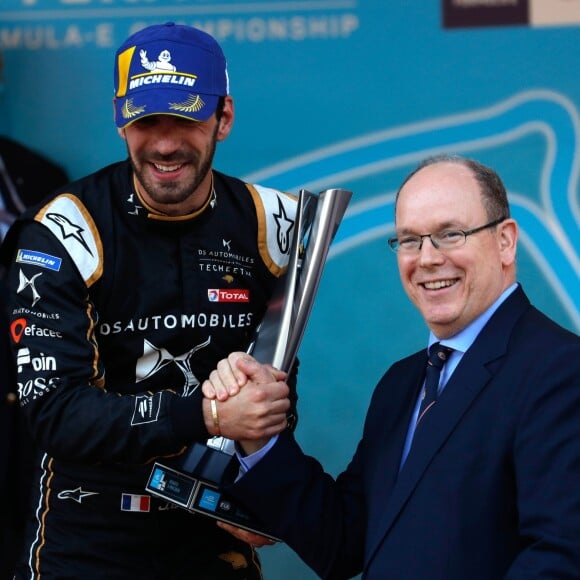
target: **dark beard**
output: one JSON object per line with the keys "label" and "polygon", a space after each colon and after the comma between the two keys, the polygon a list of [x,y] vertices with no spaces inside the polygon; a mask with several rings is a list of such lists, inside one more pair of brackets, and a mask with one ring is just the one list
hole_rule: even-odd
{"label": "dark beard", "polygon": [[[178,204],[187,200],[196,190],[206,177],[211,170],[216,149],[218,125],[216,126],[211,141],[210,145],[203,160],[200,165],[200,155],[194,151],[190,153],[186,160],[196,169],[193,178],[190,182],[183,185],[176,181],[170,181],[160,184],[153,184],[146,177],[145,172],[141,170],[131,155],[128,148],[129,160],[139,183],[151,200],[159,204],[165,205]],[[155,158],[155,162],[172,163],[178,164],[184,161],[185,155],[178,152],[167,156],[162,156]],[[143,164],[149,163],[145,160]]]}

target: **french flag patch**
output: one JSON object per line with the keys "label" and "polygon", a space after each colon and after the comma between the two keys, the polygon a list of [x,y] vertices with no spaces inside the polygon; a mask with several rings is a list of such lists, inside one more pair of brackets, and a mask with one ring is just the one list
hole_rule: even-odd
{"label": "french flag patch", "polygon": [[121,503],[121,511],[140,512],[150,512],[150,496],[146,495],[141,495],[127,494],[123,493]]}

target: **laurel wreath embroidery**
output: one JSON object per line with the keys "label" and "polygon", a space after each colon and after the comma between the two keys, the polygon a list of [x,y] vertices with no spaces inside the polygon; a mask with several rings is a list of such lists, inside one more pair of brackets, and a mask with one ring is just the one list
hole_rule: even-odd
{"label": "laurel wreath embroidery", "polygon": [[193,112],[197,112],[204,106],[204,102],[199,95],[190,94],[186,100],[180,103],[169,103],[170,107],[168,107],[172,110],[189,113]]}
{"label": "laurel wreath embroidery", "polygon": [[122,116],[126,119],[130,119],[144,112],[145,110],[145,106],[133,107],[133,99],[127,99],[124,104],[122,108]]}

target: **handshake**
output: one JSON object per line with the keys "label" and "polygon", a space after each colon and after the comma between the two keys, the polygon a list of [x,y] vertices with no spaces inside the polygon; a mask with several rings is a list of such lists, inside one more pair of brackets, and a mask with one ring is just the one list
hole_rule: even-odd
{"label": "handshake", "polygon": [[272,437],[285,429],[287,425],[287,413],[290,408],[289,388],[285,381],[287,374],[269,365],[261,364],[248,354],[243,352],[234,352],[218,363],[217,367],[203,384],[202,389],[205,398],[203,402],[203,415],[208,432],[213,436],[219,436],[237,441],[246,454],[252,454],[262,448]]}
{"label": "handshake", "polygon": [[252,356],[243,352],[234,352],[220,362],[202,386],[204,397],[202,404],[204,422],[213,439],[208,442],[208,447],[195,442],[186,453],[180,467],[155,462],[146,487],[147,491],[189,511],[203,514],[217,520],[218,525],[238,538],[256,547],[273,544],[278,539],[268,534],[246,511],[223,492],[222,485],[239,466],[231,453],[227,453],[213,445],[213,441],[237,442],[243,454],[249,455],[258,451],[287,426],[287,413],[291,406],[285,372],[276,369],[272,366],[258,363]]}

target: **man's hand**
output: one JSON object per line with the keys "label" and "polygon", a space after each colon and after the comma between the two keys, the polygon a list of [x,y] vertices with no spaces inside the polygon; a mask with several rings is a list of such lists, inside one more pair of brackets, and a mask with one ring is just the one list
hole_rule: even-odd
{"label": "man's hand", "polygon": [[247,353],[241,352],[233,352],[225,359],[219,361],[215,370],[211,372],[208,380],[204,381],[202,388],[203,393],[206,398],[213,399],[220,401],[225,401],[231,396],[235,396],[246,383],[251,374],[260,372],[260,376],[255,378],[260,381],[267,380],[267,374],[270,373],[272,379],[276,381],[282,381],[287,378],[287,374],[269,365],[261,365]]}
{"label": "man's hand", "polygon": [[267,537],[254,533],[221,521],[217,521],[217,526],[228,532],[238,539],[247,543],[254,547],[258,548],[275,544],[275,541]]}
{"label": "man's hand", "polygon": [[290,406],[288,385],[283,381],[287,374],[274,369],[269,365],[262,365],[246,353],[236,352],[220,362],[202,387],[205,398],[203,405],[204,417],[209,432],[215,434],[219,427],[219,434],[227,438],[238,441],[247,453],[253,453],[267,443],[269,439],[286,428],[286,414]]}

